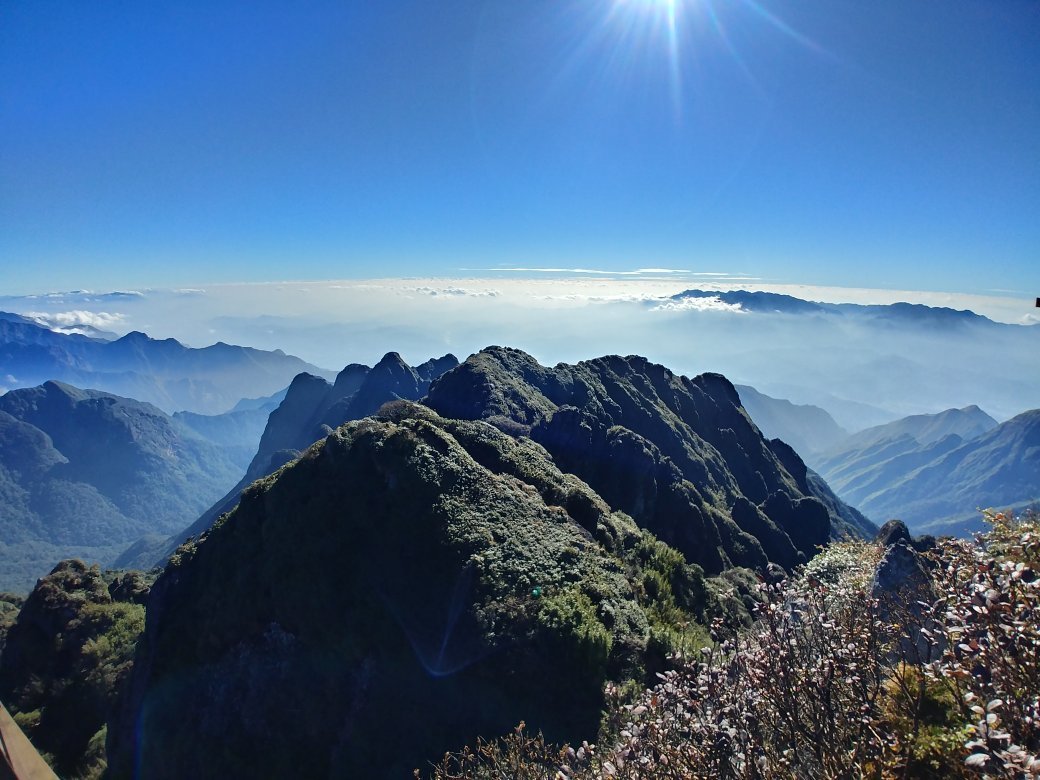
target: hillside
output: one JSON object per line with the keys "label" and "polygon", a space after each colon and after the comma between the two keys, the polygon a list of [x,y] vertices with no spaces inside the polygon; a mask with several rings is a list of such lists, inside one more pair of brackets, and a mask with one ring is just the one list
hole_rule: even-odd
{"label": "hillside", "polygon": [[166,414],[151,405],[92,390],[82,390],[56,381],[35,388],[14,390],[0,397],[0,535],[0,589],[25,590],[59,560],[73,555],[95,560],[109,560],[128,543],[146,533],[169,533],[185,524],[238,477],[241,471],[221,448],[180,429]]}
{"label": "hillside", "polygon": [[[643,679],[649,663],[669,645],[662,614],[702,621],[710,598],[701,573],[611,509],[581,481],[558,470],[543,448],[526,438],[515,439],[484,423],[446,420],[425,408],[401,402],[383,417],[348,423],[308,450],[302,458],[246,490],[236,510],[218,522],[202,542],[177,553],[153,588],[145,633],[123,708],[108,732],[112,777],[128,777],[134,767],[152,777],[226,776],[401,777],[443,750],[485,733],[499,733],[526,717],[557,737],[594,737],[606,679]],[[276,735],[275,750],[257,750]]]}
{"label": "hillside", "polygon": [[802,458],[812,463],[812,456],[828,449],[846,439],[848,432],[836,423],[834,419],[825,409],[810,404],[795,404],[783,399],[774,398],[746,385],[736,385],[741,403],[754,422],[767,437],[781,439],[791,445]]}
{"label": "hillside", "polygon": [[[135,766],[156,777],[281,775],[395,777],[480,734],[503,733],[525,718],[556,739],[593,739],[597,731],[605,681],[644,683],[670,650],[712,618],[746,610],[730,591],[747,592],[747,572],[734,566],[795,566],[833,536],[872,527],[827,492],[786,444],[766,441],[741,408],[735,389],[722,376],[680,377],[639,357],[611,357],[548,369],[518,350],[493,347],[472,356],[434,381],[423,404],[395,400],[370,417],[340,426],[286,465],[246,489],[233,510],[175,553],[152,591],[146,628],[122,709],[110,725],[108,745],[113,777],[127,777]],[[312,378],[299,377],[270,421],[262,449],[293,443],[291,420],[313,424],[333,394]],[[344,387],[375,373],[350,366],[341,376]],[[408,376],[394,356],[386,357],[386,376]],[[277,751],[247,749],[278,733]],[[723,582],[705,578],[705,571],[725,573]]]}
{"label": "hillside", "polygon": [[407,365],[396,352],[387,353],[373,368],[356,363],[346,366],[332,383],[312,374],[302,373],[295,377],[278,405],[270,414],[245,474],[238,483],[191,523],[183,525],[170,539],[152,538],[141,540],[121,554],[115,564],[121,567],[150,567],[164,560],[185,538],[205,532],[220,514],[231,510],[237,503],[241,491],[256,480],[269,474],[300,455],[302,451],[343,423],[370,415],[386,402],[397,400],[418,400],[426,393],[433,379],[459,363],[451,354],[427,361],[413,368]]}
{"label": "hillside", "polygon": [[845,449],[837,448],[820,460],[820,472],[836,492],[877,522],[899,517],[917,532],[965,534],[980,529],[977,508],[1025,506],[1040,498],[1040,410],[1029,411],[998,425],[976,407],[936,414],[916,416],[851,436]]}
{"label": "hillside", "polygon": [[218,414],[230,409],[243,397],[271,394],[285,387],[296,374],[305,371],[321,375],[327,372],[279,350],[267,351],[221,343],[199,349],[190,348],[173,339],[155,340],[140,332],[133,332],[112,341],[75,334],[57,333],[17,315],[0,316],[0,376],[6,376],[5,387],[30,387],[52,379],[81,387],[90,387],[151,403],[169,413],[184,410],[205,414]]}

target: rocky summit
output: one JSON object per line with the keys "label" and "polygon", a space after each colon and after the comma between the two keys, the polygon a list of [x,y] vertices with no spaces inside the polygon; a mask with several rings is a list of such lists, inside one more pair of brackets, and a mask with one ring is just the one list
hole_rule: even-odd
{"label": "rocky summit", "polygon": [[516,349],[493,347],[476,354],[432,385],[426,404],[445,416],[489,421],[507,431],[524,434],[545,446],[560,467],[581,477],[606,500],[712,573],[734,566],[764,567],[769,560],[788,568],[812,556],[829,538],[873,532],[868,520],[836,498],[789,446],[778,440],[766,440],[744,410],[733,384],[720,375],[708,373],[689,380],[643,358],[610,356],[572,365],[542,366],[529,355]]}

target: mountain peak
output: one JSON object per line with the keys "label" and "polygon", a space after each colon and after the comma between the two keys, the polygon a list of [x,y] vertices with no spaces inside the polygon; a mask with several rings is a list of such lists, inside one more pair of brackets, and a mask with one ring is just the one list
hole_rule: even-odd
{"label": "mountain peak", "polygon": [[[851,512],[829,516],[807,480],[803,463],[783,464],[741,408],[738,393],[726,377],[708,373],[690,380],[640,356],[609,356],[547,368],[523,351],[491,346],[472,356],[432,385],[425,403],[446,418],[483,419],[508,432],[525,433],[548,450],[560,466],[586,482],[614,507],[631,515],[638,522],[712,573],[733,565],[759,566],[770,560],[791,567],[825,541],[833,521],[835,528],[863,522]],[[727,496],[713,504],[706,495]],[[829,506],[844,507],[836,499]]]}
{"label": "mountain peak", "polygon": [[371,369],[366,365],[355,363],[351,363],[342,369],[336,377],[333,387],[333,394],[336,399],[352,395],[358,390]]}
{"label": "mountain peak", "polygon": [[389,351],[373,366],[373,370],[382,370],[394,368],[410,368],[397,351]]}

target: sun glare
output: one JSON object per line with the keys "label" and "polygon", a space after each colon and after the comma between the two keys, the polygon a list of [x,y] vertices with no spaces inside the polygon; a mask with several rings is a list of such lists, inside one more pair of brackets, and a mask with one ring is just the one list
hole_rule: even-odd
{"label": "sun glare", "polygon": [[652,13],[663,17],[669,60],[670,79],[673,109],[676,121],[679,121],[681,114],[681,80],[679,18],[681,8],[689,0],[615,0],[615,7],[630,12],[634,11],[643,14]]}

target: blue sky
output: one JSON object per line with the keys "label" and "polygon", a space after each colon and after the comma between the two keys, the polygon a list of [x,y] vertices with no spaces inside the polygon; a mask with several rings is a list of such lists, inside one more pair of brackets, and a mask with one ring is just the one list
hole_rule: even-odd
{"label": "blue sky", "polygon": [[7,293],[293,279],[476,275],[495,268],[581,267],[614,271],[651,267],[745,275],[765,282],[1040,295],[1040,4],[1033,0],[675,0],[457,0],[381,2],[41,2],[0,3],[0,280]]}

